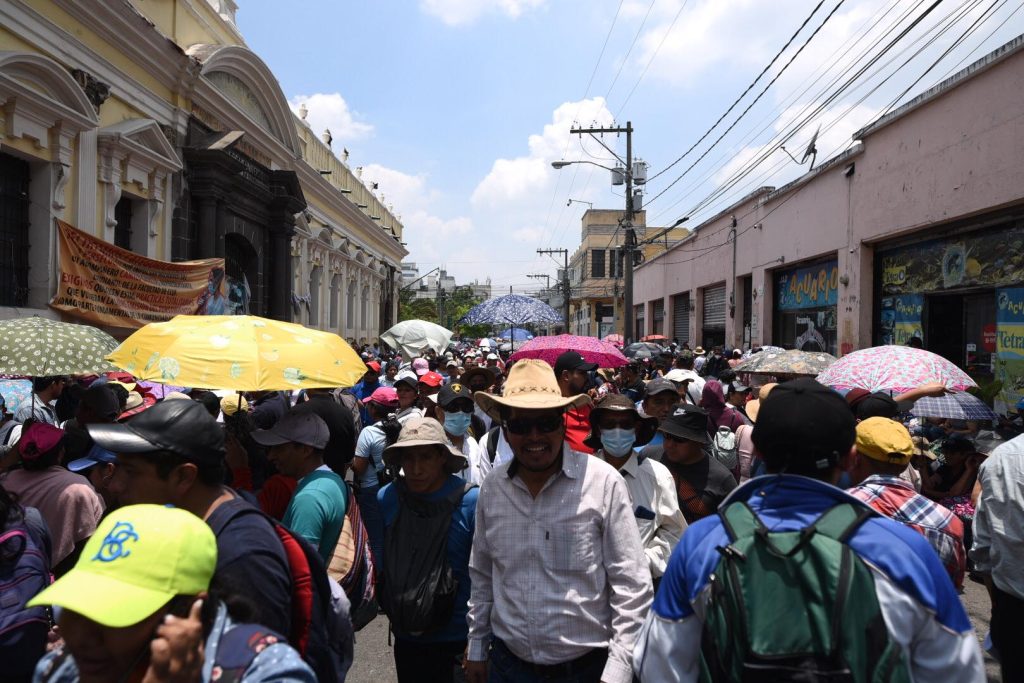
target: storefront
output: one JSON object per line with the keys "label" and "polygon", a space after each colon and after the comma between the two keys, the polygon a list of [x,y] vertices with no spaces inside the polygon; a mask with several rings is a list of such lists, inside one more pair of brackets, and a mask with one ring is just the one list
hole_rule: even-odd
{"label": "storefront", "polygon": [[776,272],[774,276],[775,294],[773,344],[788,349],[830,353],[837,356],[837,315],[838,263],[835,258]]}
{"label": "storefront", "polygon": [[1004,398],[1015,404],[1024,382],[1024,334],[1019,333],[1024,324],[1024,231],[1011,219],[1005,219],[983,230],[953,234],[941,238],[890,247],[879,247],[876,253],[876,342],[880,344],[906,344],[912,336],[920,337],[925,348],[946,358],[963,368],[981,384],[997,379],[1004,381]]}
{"label": "storefront", "polygon": [[698,343],[707,349],[717,346],[724,346],[726,326],[726,288],[724,284],[703,288],[703,318],[701,338]]}

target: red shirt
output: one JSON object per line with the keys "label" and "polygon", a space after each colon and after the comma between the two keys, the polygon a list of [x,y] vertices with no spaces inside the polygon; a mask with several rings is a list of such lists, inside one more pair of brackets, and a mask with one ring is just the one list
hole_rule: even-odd
{"label": "red shirt", "polygon": [[590,418],[592,406],[587,405],[579,408],[570,408],[565,414],[565,440],[573,450],[588,454],[593,454],[594,450],[582,442],[590,436],[591,431]]}

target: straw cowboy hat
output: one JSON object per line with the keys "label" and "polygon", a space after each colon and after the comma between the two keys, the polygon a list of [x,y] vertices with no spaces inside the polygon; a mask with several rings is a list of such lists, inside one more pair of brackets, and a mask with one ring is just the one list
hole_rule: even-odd
{"label": "straw cowboy hat", "polygon": [[563,409],[591,404],[589,396],[583,394],[567,397],[563,397],[551,366],[542,360],[524,359],[516,363],[510,371],[501,396],[479,392],[474,395],[474,400],[485,413],[495,420],[502,421],[502,408],[513,408],[539,410],[558,408]]}
{"label": "straw cowboy hat", "polygon": [[761,404],[768,396],[778,383],[770,383],[761,387],[757,398],[747,402],[745,406],[745,410],[748,417],[752,422],[756,422]]}

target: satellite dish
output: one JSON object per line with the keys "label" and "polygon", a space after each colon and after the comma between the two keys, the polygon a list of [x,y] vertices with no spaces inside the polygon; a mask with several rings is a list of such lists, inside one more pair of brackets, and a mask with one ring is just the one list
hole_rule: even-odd
{"label": "satellite dish", "polygon": [[810,158],[811,162],[809,169],[813,169],[814,163],[816,159],[817,150],[816,147],[816,141],[820,131],[820,124],[818,128],[815,132],[809,142],[809,143],[801,160],[801,164],[805,162]]}

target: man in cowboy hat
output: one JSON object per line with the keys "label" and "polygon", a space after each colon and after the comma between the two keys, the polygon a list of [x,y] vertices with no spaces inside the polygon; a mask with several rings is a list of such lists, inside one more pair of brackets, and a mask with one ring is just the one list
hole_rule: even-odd
{"label": "man in cowboy hat", "polygon": [[[385,528],[385,552],[378,560],[382,580],[379,589],[383,607],[398,613],[426,607],[408,602],[420,600],[420,595],[408,590],[410,584],[427,585],[430,576],[410,576],[411,563],[401,554],[425,551],[429,557],[443,549],[456,582],[454,607],[447,622],[427,633],[414,634],[403,632],[400,619],[395,622],[396,639],[394,653],[396,672],[400,683],[411,681],[452,682],[458,658],[465,651],[467,636],[466,612],[470,593],[469,559],[473,538],[478,489],[467,485],[458,474],[466,469],[467,458],[447,441],[444,427],[434,418],[414,417],[405,422],[397,441],[384,451],[385,462],[395,472],[401,471],[401,476],[381,490],[378,497]],[[443,515],[450,510],[447,533],[432,535],[424,532],[420,525],[426,512]],[[409,533],[416,532],[423,546],[405,542]],[[427,521],[427,528],[439,529],[432,522]],[[412,526],[401,528],[411,518]],[[445,501],[451,501],[448,507],[441,507]]]}
{"label": "man in cowboy hat", "polygon": [[658,420],[653,417],[642,417],[632,402],[625,396],[611,394],[598,401],[591,413],[592,432],[587,441],[595,450],[595,455],[616,468],[623,477],[629,491],[637,523],[653,580],[656,584],[664,573],[669,558],[687,526],[679,507],[675,484],[672,475],[666,467],[653,459],[640,457],[633,449],[642,447],[650,441],[658,425]]}
{"label": "man in cowboy hat", "polygon": [[513,454],[513,460],[494,468],[481,487],[476,515],[477,530],[470,560],[471,589],[466,673],[470,683],[484,683],[489,659],[494,680],[530,681],[552,679],[613,683],[631,682],[630,655],[652,597],[651,581],[625,482],[616,470],[601,460],[573,451],[565,442],[565,410],[590,404],[587,395],[563,396],[550,365],[540,360],[526,359],[514,364],[502,396],[477,393],[474,400],[500,425]]}

